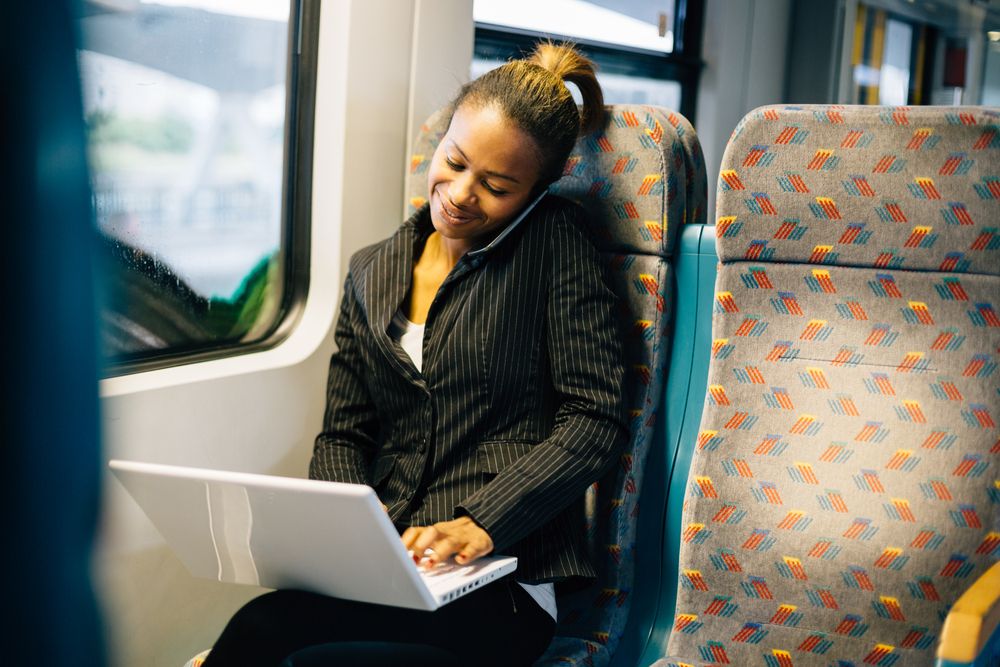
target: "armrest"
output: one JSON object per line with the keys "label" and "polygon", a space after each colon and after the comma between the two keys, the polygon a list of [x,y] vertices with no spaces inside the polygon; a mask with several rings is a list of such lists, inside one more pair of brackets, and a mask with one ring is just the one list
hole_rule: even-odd
{"label": "armrest", "polygon": [[943,625],[937,652],[937,667],[976,666],[990,664],[990,652],[1000,652],[1000,634],[997,630],[1000,623],[1000,562],[996,562],[978,578],[953,605]]}

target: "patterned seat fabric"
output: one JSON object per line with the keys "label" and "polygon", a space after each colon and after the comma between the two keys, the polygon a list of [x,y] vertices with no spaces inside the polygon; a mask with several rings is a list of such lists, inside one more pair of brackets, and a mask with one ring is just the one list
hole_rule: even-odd
{"label": "patterned seat fabric", "polygon": [[[678,114],[654,107],[610,106],[606,131],[580,139],[567,163],[563,178],[552,187],[553,192],[581,203],[586,208],[603,256],[607,259],[614,288],[621,299],[622,317],[629,333],[626,348],[630,372],[626,382],[631,401],[631,438],[619,465],[588,496],[588,537],[600,579],[590,588],[559,599],[560,623],[555,640],[539,665],[605,665],[610,660],[627,619],[633,580],[638,501],[643,482],[641,472],[650,446],[665,373],[669,340],[666,335],[671,315],[671,278],[668,260],[681,224],[704,222],[706,176],[699,143],[689,122]],[[426,202],[426,169],[437,145],[447,128],[447,111],[435,114],[423,126],[411,157],[407,191],[411,212]]]}
{"label": "patterned seat fabric", "polygon": [[1000,555],[1000,465],[998,362],[1000,348],[1000,114],[979,108],[766,107],[748,114],[729,141],[719,180],[717,232],[719,257],[709,387],[685,505],[675,625],[662,665],[858,666],[930,665],[943,617],[961,592]]}

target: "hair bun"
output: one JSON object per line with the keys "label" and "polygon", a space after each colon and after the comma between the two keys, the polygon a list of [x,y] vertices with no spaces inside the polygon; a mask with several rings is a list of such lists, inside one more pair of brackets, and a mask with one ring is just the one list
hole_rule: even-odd
{"label": "hair bun", "polygon": [[550,41],[538,43],[532,54],[527,60],[551,72],[564,81],[574,83],[580,91],[583,102],[581,114],[581,134],[587,134],[601,128],[604,120],[604,107],[603,94],[596,76],[596,69],[594,63],[578,51],[574,46],[566,44],[557,44]]}
{"label": "hair bun", "polygon": [[[540,166],[539,184],[546,185],[559,179],[568,157],[580,135],[603,128],[605,116],[602,94],[593,63],[570,46],[549,43],[538,44],[533,55],[526,59],[511,60],[462,86],[452,105],[453,111],[470,104],[478,108],[494,105],[505,117],[531,137],[539,150]],[[582,96],[582,111],[575,101],[567,82],[575,83]]]}

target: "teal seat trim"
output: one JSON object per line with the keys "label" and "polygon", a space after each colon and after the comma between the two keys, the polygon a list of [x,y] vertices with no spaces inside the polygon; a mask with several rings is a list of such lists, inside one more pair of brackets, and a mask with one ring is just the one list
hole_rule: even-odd
{"label": "teal seat trim", "polygon": [[634,601],[628,630],[638,633],[640,621],[645,633],[635,651],[632,636],[624,637],[612,666],[647,665],[662,657],[673,623],[681,529],[681,517],[689,468],[700,425],[712,345],[712,312],[717,262],[714,226],[689,225],[682,230],[674,262],[675,290],[674,327],[669,370],[656,441],[664,445],[652,449],[647,467],[639,524],[636,585],[639,596]]}

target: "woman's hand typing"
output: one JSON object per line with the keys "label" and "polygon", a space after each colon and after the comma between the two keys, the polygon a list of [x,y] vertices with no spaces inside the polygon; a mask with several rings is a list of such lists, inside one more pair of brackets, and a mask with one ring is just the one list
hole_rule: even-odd
{"label": "woman's hand typing", "polygon": [[401,538],[405,547],[414,554],[414,560],[419,563],[427,549],[433,550],[424,561],[427,567],[431,568],[453,556],[458,564],[466,564],[490,553],[493,549],[493,542],[488,533],[468,517],[461,517],[454,520],[435,523],[431,526],[411,526],[404,531]]}

